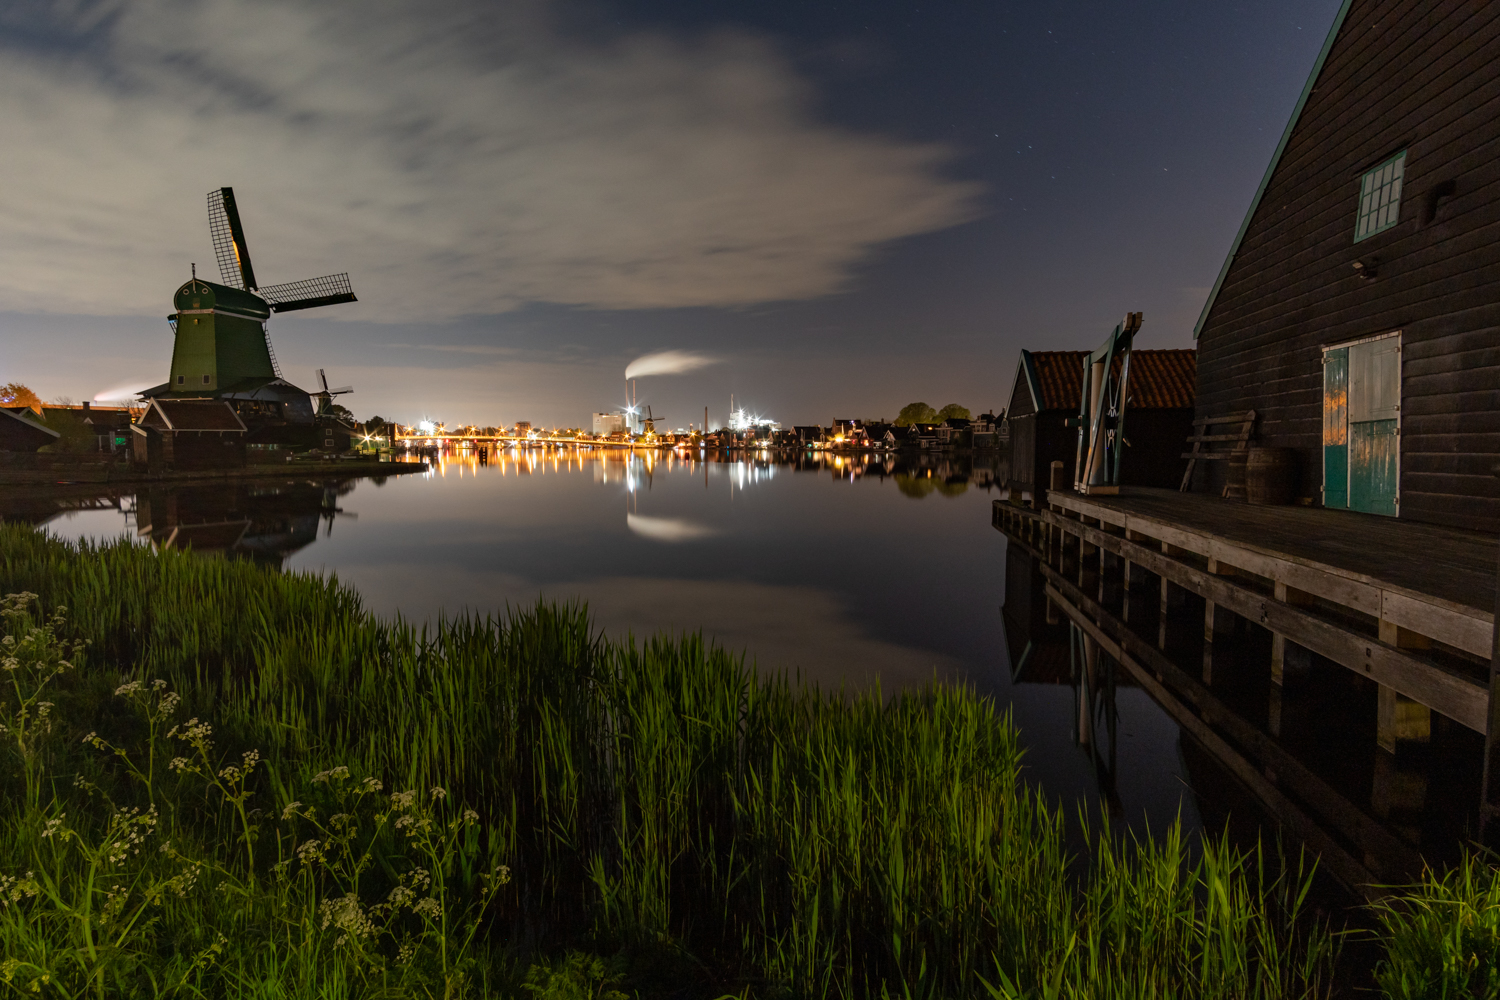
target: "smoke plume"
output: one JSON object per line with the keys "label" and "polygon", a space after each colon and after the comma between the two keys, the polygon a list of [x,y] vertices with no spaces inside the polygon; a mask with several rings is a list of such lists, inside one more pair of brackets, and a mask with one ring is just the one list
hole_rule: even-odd
{"label": "smoke plume", "polygon": [[656,375],[682,374],[715,363],[715,359],[693,353],[678,351],[667,351],[641,356],[630,363],[625,370],[625,379]]}

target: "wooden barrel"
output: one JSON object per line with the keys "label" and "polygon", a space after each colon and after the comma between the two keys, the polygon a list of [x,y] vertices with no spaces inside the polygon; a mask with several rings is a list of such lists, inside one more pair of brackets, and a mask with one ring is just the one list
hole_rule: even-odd
{"label": "wooden barrel", "polygon": [[1296,482],[1296,453],[1290,448],[1256,446],[1248,450],[1245,473],[1246,498],[1250,504],[1267,505],[1283,505],[1291,503],[1294,497]]}
{"label": "wooden barrel", "polygon": [[1243,501],[1246,497],[1246,465],[1248,452],[1243,449],[1237,449],[1231,452],[1227,461],[1226,481],[1222,494],[1224,498]]}

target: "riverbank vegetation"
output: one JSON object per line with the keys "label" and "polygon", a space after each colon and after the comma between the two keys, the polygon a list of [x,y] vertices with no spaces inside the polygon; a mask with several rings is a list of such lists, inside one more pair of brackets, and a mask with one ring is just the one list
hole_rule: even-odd
{"label": "riverbank vegetation", "polygon": [[[1339,930],[1309,911],[1310,864],[1213,840],[1191,847],[1175,829],[1150,842],[1093,829],[1087,861],[1068,856],[1061,815],[1023,782],[1016,732],[990,700],[942,685],[893,697],[831,695],[753,670],[696,637],[605,640],[578,608],[543,605],[498,619],[461,618],[425,628],[370,617],[338,582],[122,543],[79,549],[19,526],[0,526],[4,645],[0,683],[0,989],[38,996],[514,997],[1312,997],[1328,995],[1339,956]],[[1419,903],[1383,910],[1391,939],[1381,983],[1392,996],[1438,996],[1442,982],[1493,983],[1496,882],[1493,868],[1474,861],[1462,876],[1430,880]],[[1456,901],[1467,908],[1462,934],[1444,921]]]}

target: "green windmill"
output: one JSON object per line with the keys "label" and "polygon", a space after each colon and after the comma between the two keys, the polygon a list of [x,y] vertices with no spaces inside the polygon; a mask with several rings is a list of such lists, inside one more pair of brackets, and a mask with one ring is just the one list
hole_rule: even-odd
{"label": "green windmill", "polygon": [[268,335],[267,324],[270,314],[356,301],[346,273],[262,287],[257,282],[232,188],[224,187],[208,194],[210,230],[222,283],[207,282],[195,275],[174,294],[175,313],[168,317],[175,339],[169,381],[140,393],[145,398],[212,398],[228,400],[252,430],[278,425],[314,423],[315,411],[308,393],[283,379]]}

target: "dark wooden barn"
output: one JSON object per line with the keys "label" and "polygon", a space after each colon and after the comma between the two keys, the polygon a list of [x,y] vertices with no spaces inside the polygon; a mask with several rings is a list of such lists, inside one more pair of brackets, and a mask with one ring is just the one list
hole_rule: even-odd
{"label": "dark wooden barn", "polygon": [[[1003,487],[1024,501],[1032,501],[1038,488],[1047,489],[1051,461],[1063,461],[1066,483],[1073,484],[1079,431],[1068,423],[1078,415],[1082,392],[1083,364],[1088,351],[1022,351],[1006,416],[1009,432],[1009,467]],[[1127,444],[1121,469],[1123,485],[1175,487],[1180,483],[1186,463],[1180,458],[1193,420],[1194,350],[1133,350],[1131,354],[1124,436]]]}
{"label": "dark wooden barn", "polygon": [[[1345,0],[1200,317],[1197,410],[1201,418],[1255,410],[1254,443],[1295,449],[1304,502],[1492,532],[1500,529],[1500,482],[1490,472],[1500,454],[1500,116],[1500,5],[1456,0]],[[1218,462],[1199,465],[1193,488],[1218,494],[1226,469]]]}
{"label": "dark wooden barn", "polygon": [[26,407],[0,407],[0,451],[23,452],[33,452],[58,440],[61,435],[41,422],[35,412]]}
{"label": "dark wooden barn", "polygon": [[134,427],[134,462],[152,472],[210,470],[244,467],[246,453],[245,442],[246,426],[226,401],[207,399],[174,400],[154,398]]}

